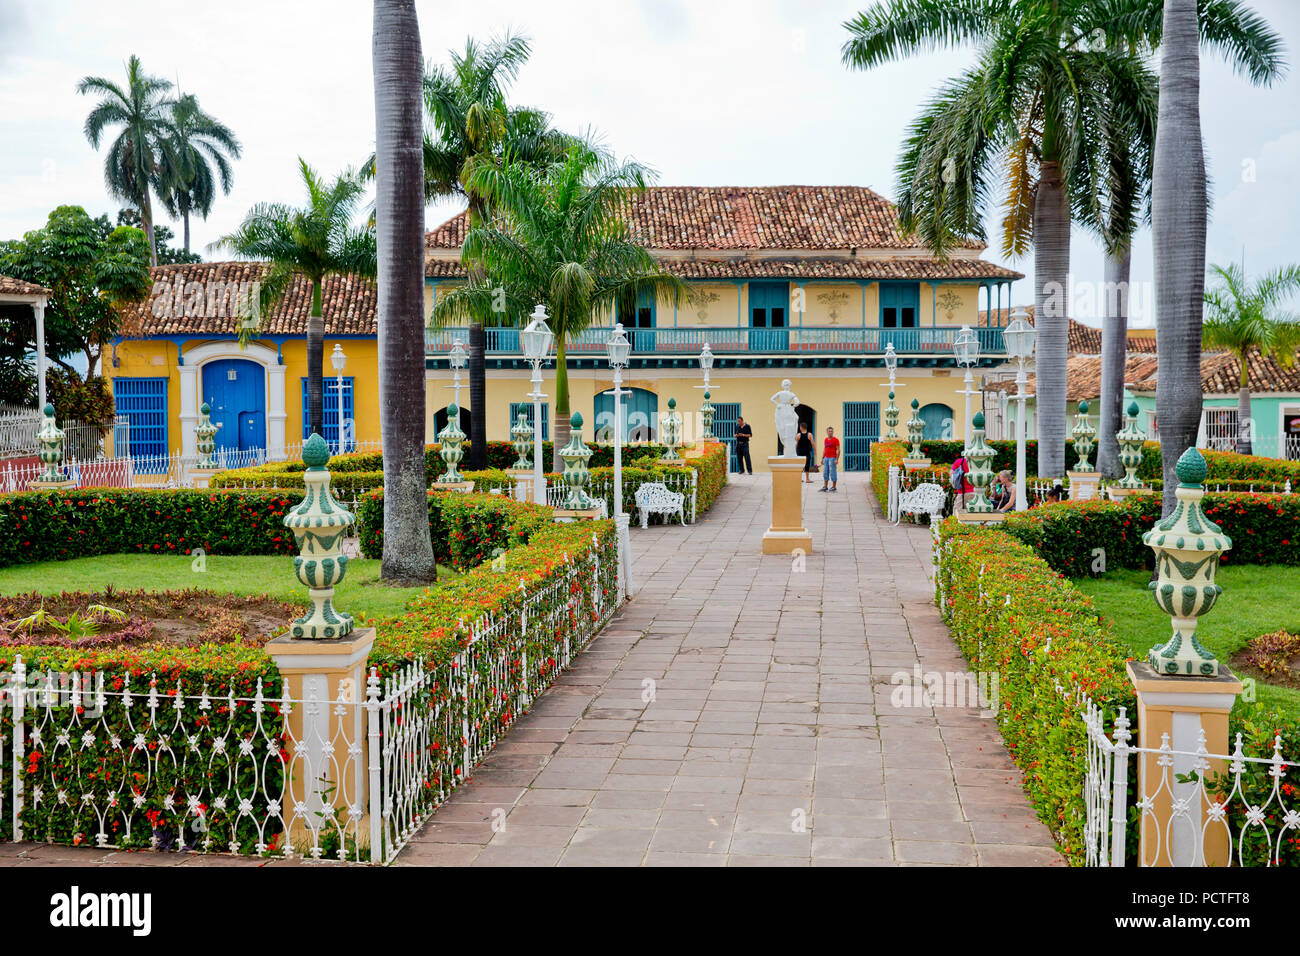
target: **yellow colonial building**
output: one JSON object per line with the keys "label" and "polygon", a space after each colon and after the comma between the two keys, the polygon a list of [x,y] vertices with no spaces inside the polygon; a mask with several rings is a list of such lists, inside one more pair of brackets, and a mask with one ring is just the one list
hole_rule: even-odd
{"label": "yellow colonial building", "polygon": [[[684,418],[687,441],[699,435],[702,394],[698,355],[706,342],[715,357],[711,391],[717,436],[729,441],[739,415],[753,427],[752,459],[760,471],[777,448],[770,399],[788,377],[800,401],[799,413],[819,438],[830,425],[842,439],[845,469],[865,470],[888,403],[884,357],[889,343],[896,350],[900,433],[916,397],[930,437],[963,437],[962,371],[954,363],[953,340],[963,324],[978,331],[982,369],[1004,362],[1001,326],[981,324],[981,313],[1004,316],[1012,282],[1022,275],[981,259],[983,244],[966,242],[941,261],[899,234],[893,204],[863,187],[657,187],[629,198],[628,213],[637,234],[661,264],[692,284],[695,297],[684,307],[648,300],[617,318],[628,331],[633,353],[625,379],[627,440],[654,440],[671,397]],[[305,337],[311,290],[301,279],[272,314],[247,318],[249,300],[265,268],[261,263],[219,263],[155,267],[153,295],[126,313],[105,365],[120,415],[130,423],[131,454],[194,453],[193,428],[205,400],[212,407],[219,451],[278,458],[305,436]],[[376,294],[369,280],[332,276],[324,282],[326,439],[338,441],[340,392],[329,357],[337,343],[346,356],[341,389],[345,444],[379,442]],[[487,406],[463,414],[485,416],[488,438],[505,441],[519,411],[531,418],[529,370],[520,350],[519,331],[527,317],[517,315],[486,331]],[[613,408],[605,346],[615,316],[601,316],[595,326],[567,345],[571,409],[583,413],[588,438],[612,436]],[[468,329],[431,328],[426,335],[426,435],[430,443],[444,424],[451,393],[447,355],[457,338],[468,344]],[[426,307],[466,278],[459,256],[467,221],[461,213],[426,236]],[[554,366],[544,373],[546,438],[553,426]],[[250,339],[241,347],[238,331],[251,321]]]}

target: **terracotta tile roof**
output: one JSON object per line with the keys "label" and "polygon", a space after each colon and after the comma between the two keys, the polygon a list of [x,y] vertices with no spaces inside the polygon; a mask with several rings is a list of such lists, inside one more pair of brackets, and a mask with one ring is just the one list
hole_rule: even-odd
{"label": "terracotta tile roof", "polygon": [[[1067,360],[1067,402],[1096,399],[1101,393],[1101,357],[1094,355],[1072,355]],[[1126,362],[1124,380],[1126,384],[1140,382],[1154,373],[1157,361],[1154,355],[1130,354]],[[1014,376],[984,382],[984,391],[1004,390],[1013,395],[1016,389]],[[1032,395],[1035,390],[1035,375],[1031,372],[1027,377],[1027,391]]]}
{"label": "terracotta tile roof", "polygon": [[[924,257],[844,258],[805,257],[791,258],[744,258],[712,259],[682,258],[665,256],[658,259],[662,267],[688,280],[755,279],[834,279],[857,280],[954,278],[959,279],[1023,279],[1021,274],[979,259],[956,259],[938,260]],[[464,279],[467,273],[458,261],[429,257],[426,261],[426,277]]]}
{"label": "terracotta tile roof", "polygon": [[[1101,353],[1101,330],[1069,318],[1068,322],[1067,349],[1070,354],[1096,355]],[[1007,325],[1011,320],[1011,314],[1020,306],[1013,306],[992,311],[998,319],[996,325]],[[977,316],[980,326],[989,326],[989,311],[981,310]],[[1035,305],[1023,306],[1032,325]],[[1135,350],[1130,343],[1129,351]]]}
{"label": "terracotta tile roof", "polygon": [[[268,268],[262,262],[218,262],[152,267],[153,293],[141,303],[123,310],[123,336],[235,334],[240,326],[235,307],[237,291],[259,281]],[[328,276],[322,287],[322,311],[327,335],[376,335],[377,294],[372,281],[356,276]],[[259,327],[263,335],[305,335],[311,300],[310,281],[299,275],[280,304],[263,317]]]}
{"label": "terracotta tile roof", "polygon": [[[1262,357],[1258,352],[1252,352],[1248,358],[1248,388],[1254,393],[1285,392],[1300,392],[1300,361],[1291,368],[1285,368],[1274,359]],[[1202,356],[1201,364],[1202,394],[1217,394],[1236,395],[1240,386],[1240,364],[1236,357],[1228,353],[1207,353]],[[1154,392],[1157,384],[1155,368],[1144,381],[1131,386],[1133,391]]]}
{"label": "terracotta tile roof", "polygon": [[39,285],[5,275],[0,275],[0,294],[30,296],[51,295],[51,290]]}
{"label": "terracotta tile roof", "polygon": [[[917,242],[903,238],[898,229],[896,208],[888,200],[864,186],[651,187],[628,196],[628,216],[643,245],[653,249],[733,251],[767,249],[798,250],[841,249],[911,249]],[[426,235],[426,248],[459,248],[464,242],[467,214],[462,212]],[[966,249],[984,249],[983,242],[968,240],[960,244]]]}

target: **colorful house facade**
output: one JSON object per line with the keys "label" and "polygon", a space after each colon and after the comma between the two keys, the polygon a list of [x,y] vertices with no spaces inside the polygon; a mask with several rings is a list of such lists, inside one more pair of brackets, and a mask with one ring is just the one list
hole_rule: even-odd
{"label": "colorful house facade", "polygon": [[[980,322],[980,314],[1006,314],[1012,282],[1024,276],[982,259],[983,244],[967,241],[941,261],[899,234],[894,205],[865,187],[659,187],[629,198],[628,215],[643,243],[663,266],[691,283],[695,297],[684,307],[646,300],[625,315],[600,317],[594,327],[567,345],[571,410],[581,412],[598,439],[612,438],[613,408],[605,345],[615,317],[623,323],[632,342],[624,440],[654,440],[671,397],[684,417],[687,441],[699,436],[702,394],[698,355],[706,342],[716,358],[711,380],[716,435],[729,441],[740,416],[755,430],[752,451],[756,469],[777,451],[770,398],[788,377],[801,401],[800,414],[820,437],[829,425],[844,440],[845,469],[866,470],[871,443],[882,434],[887,395],[886,348],[892,343],[898,356],[896,401],[905,422],[916,397],[930,437],[964,437],[962,370],[956,367],[952,343],[961,326],[975,327],[981,345],[977,375],[1005,362],[1001,322]],[[277,458],[305,436],[305,335],[311,288],[299,279],[280,306],[264,317],[247,314],[264,264],[228,262],[156,267],[152,296],[127,312],[104,367],[121,414],[130,420],[132,454],[193,452],[193,428],[204,401],[212,407],[219,451]],[[330,277],[324,284],[326,439],[338,441],[338,392],[328,357],[337,342],[347,356],[342,393],[345,443],[379,441],[376,300],[373,284],[357,277]],[[489,440],[506,440],[519,412],[531,416],[529,375],[517,335],[525,316],[507,316],[487,330],[487,407],[462,411],[462,428],[473,414],[484,414]],[[426,236],[426,309],[466,277],[459,257],[467,220],[461,213]],[[457,338],[468,344],[468,329],[430,328],[426,336],[426,438],[434,442],[451,399],[448,353]],[[546,438],[552,428],[554,367],[544,372]]]}

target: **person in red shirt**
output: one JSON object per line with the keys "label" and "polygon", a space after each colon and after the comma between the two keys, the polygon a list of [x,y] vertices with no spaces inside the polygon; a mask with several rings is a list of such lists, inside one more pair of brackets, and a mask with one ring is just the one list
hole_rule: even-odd
{"label": "person in red shirt", "polygon": [[833,428],[827,427],[823,447],[822,463],[824,483],[820,491],[824,492],[828,491],[827,483],[829,483],[829,492],[837,492],[837,467],[840,450],[840,440],[834,436]]}

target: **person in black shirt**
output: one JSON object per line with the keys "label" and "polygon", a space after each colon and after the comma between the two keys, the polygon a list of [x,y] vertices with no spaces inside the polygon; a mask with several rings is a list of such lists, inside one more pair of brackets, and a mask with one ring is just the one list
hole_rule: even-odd
{"label": "person in black shirt", "polygon": [[805,483],[812,483],[811,474],[815,471],[814,456],[814,448],[811,436],[807,423],[800,421],[796,442],[796,453],[804,457],[805,461],[803,472],[803,479]]}
{"label": "person in black shirt", "polygon": [[752,428],[744,421],[743,417],[738,417],[735,434],[735,446],[737,461],[737,468],[738,474],[744,474],[748,468],[748,474],[753,474],[752,462],[749,449],[750,440],[752,436]]}

